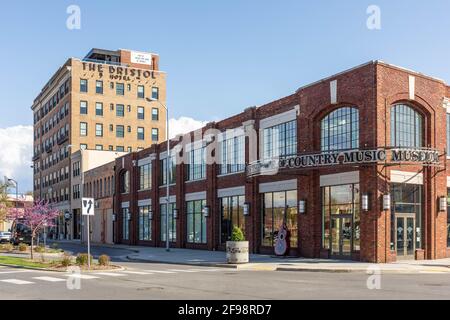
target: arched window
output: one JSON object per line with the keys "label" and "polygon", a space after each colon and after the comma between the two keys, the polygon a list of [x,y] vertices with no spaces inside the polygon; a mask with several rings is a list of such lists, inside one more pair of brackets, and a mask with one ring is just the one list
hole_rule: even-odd
{"label": "arched window", "polygon": [[333,111],[323,118],[321,122],[321,151],[329,151],[350,149],[359,148],[359,112],[357,108],[353,107],[343,107]]}
{"label": "arched window", "polygon": [[120,192],[123,193],[128,193],[129,191],[129,173],[127,170],[120,175]]}
{"label": "arched window", "polygon": [[397,104],[391,107],[391,146],[400,147],[423,147],[423,116],[420,114],[410,106],[403,104]]}

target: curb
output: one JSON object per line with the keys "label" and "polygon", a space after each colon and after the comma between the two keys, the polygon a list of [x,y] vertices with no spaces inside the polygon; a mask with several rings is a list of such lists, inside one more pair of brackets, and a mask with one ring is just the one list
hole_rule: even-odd
{"label": "curb", "polygon": [[[15,268],[20,269],[32,270],[41,271],[51,272],[64,273],[68,271],[66,270],[59,270],[43,268],[35,267],[28,267],[17,265],[5,264],[1,264],[0,262],[0,266]],[[92,270],[82,270],[83,273],[102,272],[118,272],[126,270],[126,268],[122,266],[114,265],[113,266],[117,267],[116,269],[112,269]]]}

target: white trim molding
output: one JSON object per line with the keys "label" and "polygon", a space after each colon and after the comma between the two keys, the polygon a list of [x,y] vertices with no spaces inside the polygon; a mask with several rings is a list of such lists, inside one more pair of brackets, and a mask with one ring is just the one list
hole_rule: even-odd
{"label": "white trim molding", "polygon": [[152,199],[145,199],[143,200],[138,200],[138,207],[147,206],[151,206],[152,204]]}
{"label": "white trim molding", "polygon": [[411,100],[415,100],[415,77],[410,75],[409,76],[409,99]]}
{"label": "white trim molding", "polygon": [[130,207],[130,203],[128,202],[122,202],[121,204],[121,208],[129,208]]}
{"label": "white trim molding", "polygon": [[359,175],[359,171],[350,171],[352,172],[347,172],[334,174],[324,175],[320,176],[320,185],[321,187],[326,186],[341,185],[348,184],[359,183],[360,178]]}
{"label": "white trim molding", "polygon": [[151,164],[151,163],[155,158],[156,156],[157,155],[153,154],[148,157],[138,160],[138,166],[147,165],[147,164]]}
{"label": "white trim molding", "polygon": [[204,192],[187,193],[185,196],[185,201],[205,200],[206,200],[206,191],[202,191]]}
{"label": "white trim molding", "polygon": [[272,127],[277,125],[280,124],[294,120],[296,120],[298,112],[298,108],[297,106],[294,108],[286,112],[274,115],[275,116],[268,117],[260,120],[260,129],[263,129]]}
{"label": "white trim molding", "polygon": [[332,80],[334,81],[330,81],[330,104],[337,104],[337,80]]}
{"label": "white trim molding", "polygon": [[[169,195],[169,203],[176,203],[176,197],[175,195],[171,195],[170,197]],[[163,204],[167,203],[167,198],[165,197],[160,197],[159,200],[159,204]]]}
{"label": "white trim molding", "polygon": [[448,175],[447,178],[447,187],[450,188],[450,178]]}
{"label": "white trim molding", "polygon": [[238,196],[245,195],[245,186],[241,186],[237,187],[228,188],[218,189],[217,192],[217,197],[220,198],[232,196]]}
{"label": "white trim molding", "polygon": [[274,182],[266,183],[260,183],[259,186],[259,193],[276,192],[281,191],[292,190],[296,190],[297,188],[297,179],[293,179],[291,180],[287,180]]}
{"label": "white trim molding", "polygon": [[416,184],[423,185],[423,175],[422,173],[391,170],[390,177],[390,182],[399,183],[412,184]]}

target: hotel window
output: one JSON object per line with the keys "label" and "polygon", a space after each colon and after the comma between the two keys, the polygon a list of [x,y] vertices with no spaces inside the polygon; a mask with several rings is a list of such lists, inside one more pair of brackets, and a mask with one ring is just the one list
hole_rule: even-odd
{"label": "hotel window", "polygon": [[[176,240],[176,220],[174,215],[175,203],[169,203],[168,205],[169,221],[169,241],[171,242],[175,242]],[[160,205],[160,221],[161,241],[166,241],[166,228],[166,213],[167,203],[164,203]]]}
{"label": "hotel window", "polygon": [[116,86],[116,95],[120,95],[123,96],[124,94],[124,84],[122,83],[117,83]]}
{"label": "hotel window", "polygon": [[243,208],[245,200],[245,196],[232,196],[220,198],[221,220],[221,243],[225,244],[226,242],[231,240],[232,231],[234,226],[238,227],[244,231],[245,229],[244,217],[243,212]]}
{"label": "hotel window", "polygon": [[96,93],[99,94],[103,94],[103,81],[97,80],[96,83]]}
{"label": "hotel window", "polygon": [[119,117],[124,117],[124,105],[120,104],[117,104],[116,107],[116,116]]}
{"label": "hotel window", "polygon": [[321,120],[321,150],[324,151],[355,149],[359,147],[359,112],[357,108],[353,107],[343,107],[333,111]]}
{"label": "hotel window", "polygon": [[131,126],[127,126],[127,132],[130,133],[131,133]]}
{"label": "hotel window", "polygon": [[137,139],[140,140],[144,140],[144,128],[142,127],[138,127],[137,130]]}
{"label": "hotel window", "polygon": [[290,234],[290,247],[293,248],[297,247],[297,239],[298,229],[297,220],[298,216],[297,205],[297,190],[290,190],[292,191],[287,191],[264,193],[264,197],[262,199],[263,208],[262,213],[262,242],[263,246],[274,247],[274,242],[283,223],[286,222],[287,228]]}
{"label": "hotel window", "polygon": [[140,206],[139,209],[139,240],[142,241],[151,241],[152,239],[152,230],[151,223],[152,225],[152,220],[151,213],[152,215],[151,206]]}
{"label": "hotel window", "polygon": [[109,130],[112,132],[114,129],[114,127],[111,123],[109,126]]}
{"label": "hotel window", "polygon": [[187,175],[188,173],[187,180],[190,181],[204,179],[206,176],[206,148],[201,147],[196,149],[195,149],[188,152],[189,161],[187,165],[188,166]]}
{"label": "hotel window", "polygon": [[409,106],[404,104],[398,104],[391,107],[391,146],[398,147],[423,147],[424,142],[423,139],[423,117],[415,110]]}
{"label": "hotel window", "polygon": [[232,173],[241,172],[245,170],[245,136],[241,135],[243,136],[234,137],[224,140],[219,143],[220,157],[220,174],[227,174]]}
{"label": "hotel window", "polygon": [[263,139],[264,143],[264,152],[263,159],[269,159],[275,157],[283,157],[297,154],[297,120],[287,122],[268,128],[264,129],[263,133],[264,137]]}
{"label": "hotel window", "polygon": [[151,173],[152,167],[151,169],[151,164],[147,164],[139,166],[139,178],[140,176],[139,190],[143,190],[150,189],[151,187],[151,180],[152,178]]}
{"label": "hotel window", "polygon": [[103,103],[101,103],[97,102],[96,105],[96,116],[103,116]]}
{"label": "hotel window", "polygon": [[124,146],[116,146],[116,151],[120,152],[124,152]]}
{"label": "hotel window", "polygon": [[158,121],[159,119],[159,109],[157,108],[152,108],[152,120],[154,121]]}
{"label": "hotel window", "polygon": [[121,138],[125,137],[124,136],[124,126],[122,125],[116,125],[116,137]]}
{"label": "hotel window", "polygon": [[152,99],[154,100],[158,100],[159,98],[159,88],[157,87],[152,87]]}
{"label": "hotel window", "polygon": [[137,119],[142,120],[144,120],[145,116],[144,111],[144,107],[137,107]]}
{"label": "hotel window", "polygon": [[152,140],[153,142],[157,142],[159,139],[159,132],[157,131],[160,131],[156,128],[153,128],[152,131]]}
{"label": "hotel window", "polygon": [[129,193],[130,189],[130,184],[129,171],[126,171],[120,174],[120,192],[123,193]]}
{"label": "hotel window", "polygon": [[128,240],[129,238],[129,221],[128,217],[130,213],[129,212],[129,208],[122,208],[122,239],[124,240]]}
{"label": "hotel window", "polygon": [[88,80],[84,79],[80,79],[80,92],[85,93],[89,92],[88,91]]}
{"label": "hotel window", "polygon": [[88,105],[87,101],[80,101],[80,114],[86,114],[84,115],[88,114]]}
{"label": "hotel window", "polygon": [[96,136],[98,137],[102,137],[103,135],[103,125],[101,124],[96,124],[96,128],[95,126],[96,132]]}
{"label": "hotel window", "polygon": [[450,157],[450,113],[447,113],[446,117],[447,127],[447,157]]}
{"label": "hotel window", "polygon": [[144,99],[145,95],[145,91],[144,86],[139,85],[137,88],[137,97],[141,99]]}
{"label": "hotel window", "polygon": [[127,147],[127,152],[130,153],[132,152],[132,147]]}
{"label": "hotel window", "polygon": [[95,147],[96,150],[101,151],[103,150],[103,145],[98,145],[98,143]]}
{"label": "hotel window", "polygon": [[[177,156],[173,155],[169,158],[170,163],[169,174],[169,184],[175,184],[176,182],[176,157]],[[160,160],[160,171],[161,169],[160,176],[160,185],[163,186],[167,184],[167,157],[164,159]]]}
{"label": "hotel window", "polygon": [[202,212],[206,204],[206,200],[195,200],[186,202],[187,210],[187,239],[186,239],[188,243],[196,243],[205,244],[207,243],[206,226],[206,218]]}
{"label": "hotel window", "polygon": [[82,150],[86,150],[88,148],[87,144],[80,144],[80,149]]}
{"label": "hotel window", "polygon": [[80,136],[87,136],[88,132],[88,124],[84,122],[81,122],[80,125]]}

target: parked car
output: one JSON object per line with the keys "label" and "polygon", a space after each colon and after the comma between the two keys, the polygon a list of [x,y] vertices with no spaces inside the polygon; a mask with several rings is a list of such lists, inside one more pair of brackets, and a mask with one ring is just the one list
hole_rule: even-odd
{"label": "parked car", "polygon": [[31,245],[31,230],[23,224],[19,222],[20,223],[15,223],[12,229],[12,235],[11,240],[10,242],[15,245],[17,245],[20,243],[24,243],[30,245]]}
{"label": "parked car", "polygon": [[0,243],[8,243],[10,242],[12,237],[12,233],[10,232],[0,232]]}

